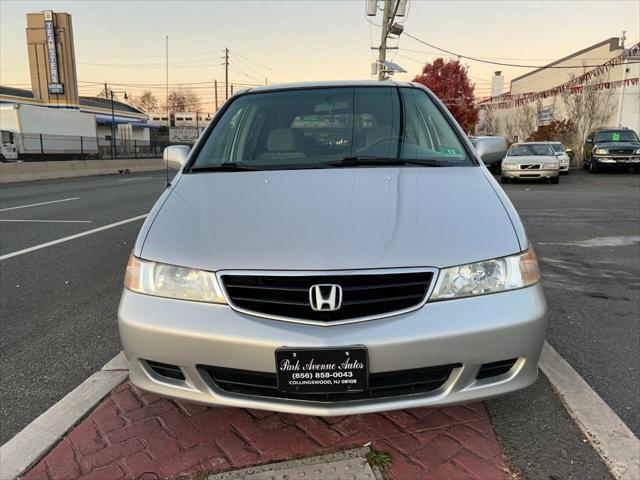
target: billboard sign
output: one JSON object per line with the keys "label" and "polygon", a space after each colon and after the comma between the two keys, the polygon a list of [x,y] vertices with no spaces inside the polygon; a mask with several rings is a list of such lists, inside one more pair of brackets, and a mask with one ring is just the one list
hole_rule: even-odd
{"label": "billboard sign", "polygon": [[48,90],[50,94],[64,94],[64,87],[62,83],[60,83],[56,45],[54,21],[53,20],[53,13],[50,9],[44,12],[44,23],[46,46],[49,71],[49,77]]}

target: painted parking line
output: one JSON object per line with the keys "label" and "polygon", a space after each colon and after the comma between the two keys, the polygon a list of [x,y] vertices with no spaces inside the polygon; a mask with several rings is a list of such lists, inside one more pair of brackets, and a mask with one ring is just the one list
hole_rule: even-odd
{"label": "painted parking line", "polygon": [[600,456],[608,467],[614,477],[618,480],[637,480],[640,476],[640,441],[621,419],[591,387],[549,343],[545,341],[540,362],[540,368],[556,390],[564,406],[595,450]]}
{"label": "painted parking line", "polygon": [[13,210],[32,207],[57,203],[71,201],[79,199],[79,197],[70,197],[72,198],[67,198],[58,200],[43,202],[32,204],[18,206],[1,209],[0,208],[0,212],[8,211]]}
{"label": "painted parking line", "polygon": [[146,218],[149,214],[145,214],[127,219],[100,227],[90,230],[55,240],[17,251],[0,256],[0,261],[3,260],[21,255],[38,250],[86,236],[135,221]]}
{"label": "painted parking line", "polygon": [[92,221],[84,220],[50,220],[42,219],[44,220],[36,219],[0,219],[0,222],[13,222],[36,223],[92,223]]}
{"label": "painted parking line", "polygon": [[[152,179],[156,177],[135,177],[137,178],[121,179],[116,181],[119,182],[126,182],[143,180]],[[159,176],[158,178],[160,178]]]}

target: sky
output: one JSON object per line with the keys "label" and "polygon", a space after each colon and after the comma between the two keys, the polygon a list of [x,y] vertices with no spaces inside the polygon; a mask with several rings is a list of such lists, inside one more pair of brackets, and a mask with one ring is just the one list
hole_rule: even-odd
{"label": "sky", "polygon": [[[205,109],[213,109],[214,93],[213,84],[200,82],[224,81],[223,49],[230,48],[230,82],[237,85],[319,80],[371,78],[371,64],[375,59],[380,39],[380,17],[365,17],[365,0],[213,1],[128,0],[112,1],[36,1],[0,0],[0,84],[30,89],[26,40],[26,13],[47,10],[70,13],[73,17],[76,58],[81,95],[96,95],[106,81],[116,90],[127,90],[130,96],[149,88],[161,101],[164,97],[165,67],[165,35],[169,35],[169,83],[188,86],[198,93]],[[501,62],[531,65],[542,65],[627,31],[627,46],[640,42],[640,0],[562,1],[521,1],[409,0],[408,15],[403,19],[405,31],[435,46],[461,54]],[[398,80],[412,80],[425,63],[445,55],[404,35],[389,44],[400,48],[390,51],[387,58],[404,67],[409,73],[394,75]],[[508,81],[531,70],[526,68],[502,67],[464,59],[479,97],[488,95],[491,76],[495,70],[502,70],[508,86]]]}

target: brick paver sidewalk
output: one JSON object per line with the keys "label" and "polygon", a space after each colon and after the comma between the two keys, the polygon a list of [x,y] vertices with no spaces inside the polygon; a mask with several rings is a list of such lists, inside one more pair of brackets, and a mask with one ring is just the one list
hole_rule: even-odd
{"label": "brick paver sidewalk", "polygon": [[117,388],[23,478],[31,480],[94,479],[161,479],[203,471],[216,472],[270,462],[340,450],[371,442],[375,449],[389,453],[393,459],[393,464],[386,476],[395,479],[466,479],[507,480],[508,476],[492,426],[483,405],[479,403],[445,408],[424,408],[354,416],[324,418],[229,408],[208,408],[200,405],[167,400],[139,391],[126,382]]}

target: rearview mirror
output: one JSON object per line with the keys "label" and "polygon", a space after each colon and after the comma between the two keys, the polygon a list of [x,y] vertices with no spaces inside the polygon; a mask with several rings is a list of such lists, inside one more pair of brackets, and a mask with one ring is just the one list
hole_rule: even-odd
{"label": "rearview mirror", "polygon": [[505,137],[494,136],[490,137],[477,137],[474,141],[474,146],[477,153],[485,164],[491,164],[502,160],[506,155],[508,147]]}
{"label": "rearview mirror", "polygon": [[190,147],[185,145],[174,145],[165,148],[163,154],[163,160],[165,160],[171,168],[178,169],[182,168],[186,163],[190,149]]}

